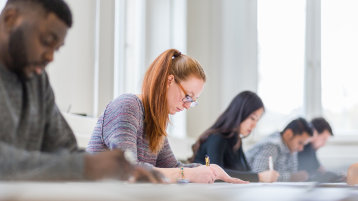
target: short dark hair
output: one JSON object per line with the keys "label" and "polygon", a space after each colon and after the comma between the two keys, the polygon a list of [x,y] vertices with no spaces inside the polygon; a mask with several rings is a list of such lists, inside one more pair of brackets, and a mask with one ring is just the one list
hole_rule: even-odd
{"label": "short dark hair", "polygon": [[72,19],[72,14],[70,9],[66,2],[63,0],[8,0],[6,4],[6,5],[20,2],[27,3],[32,3],[40,5],[45,11],[49,13],[52,12],[59,18],[69,27],[71,27],[73,22]]}
{"label": "short dark hair", "polygon": [[333,134],[332,129],[330,125],[327,121],[327,120],[322,117],[318,117],[313,119],[312,118],[311,123],[312,125],[315,130],[317,130],[318,134],[320,134],[324,132],[326,129],[333,137]]}
{"label": "short dark hair", "polygon": [[302,135],[304,132],[308,133],[309,136],[313,136],[313,131],[311,127],[307,121],[303,118],[300,117],[290,122],[281,133],[282,136],[283,134],[286,130],[291,129],[292,131],[294,136],[297,135]]}

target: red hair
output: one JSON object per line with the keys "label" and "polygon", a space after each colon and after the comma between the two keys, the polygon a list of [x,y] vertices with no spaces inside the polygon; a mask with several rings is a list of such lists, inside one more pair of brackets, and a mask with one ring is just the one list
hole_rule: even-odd
{"label": "red hair", "polygon": [[158,56],[149,67],[144,77],[142,88],[142,100],[145,112],[144,123],[144,129],[146,137],[149,141],[149,145],[152,152],[158,153],[162,147],[164,140],[167,135],[166,130],[169,119],[169,110],[167,100],[167,93],[168,75],[174,75],[177,81],[184,81],[191,76],[194,76],[203,80],[206,81],[206,76],[199,62],[189,56],[181,54],[177,49],[169,49]]}

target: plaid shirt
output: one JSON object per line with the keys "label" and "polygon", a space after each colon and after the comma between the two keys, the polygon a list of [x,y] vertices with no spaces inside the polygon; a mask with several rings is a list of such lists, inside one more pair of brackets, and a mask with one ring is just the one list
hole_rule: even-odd
{"label": "plaid shirt", "polygon": [[284,143],[279,132],[270,135],[252,147],[246,154],[248,161],[251,166],[253,171],[258,172],[269,170],[269,156],[272,156],[274,167],[275,170],[279,172],[280,176],[279,175],[278,181],[289,181],[290,179],[291,173],[297,172],[298,166],[297,152],[291,153],[288,147]]}

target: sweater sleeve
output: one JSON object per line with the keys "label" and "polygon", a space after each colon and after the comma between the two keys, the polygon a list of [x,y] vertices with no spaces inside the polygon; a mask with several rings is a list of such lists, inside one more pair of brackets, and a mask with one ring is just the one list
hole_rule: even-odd
{"label": "sweater sleeve", "polygon": [[156,167],[165,168],[170,168],[182,166],[182,165],[175,157],[172,151],[167,138],[165,138],[165,141],[163,147],[160,151],[157,158]]}
{"label": "sweater sleeve", "polygon": [[83,173],[84,165],[84,153],[71,153],[68,151],[63,151],[55,153],[47,153],[36,151],[27,151],[19,149],[7,144],[0,142],[0,162],[0,179],[3,180],[75,180],[84,179]]}
{"label": "sweater sleeve", "polygon": [[177,160],[174,155],[171,148],[167,138],[166,137],[163,147],[159,153],[158,156],[156,164],[156,167],[165,168],[166,168],[185,167],[190,168],[196,167],[202,165],[198,163],[196,163],[184,164]]}
{"label": "sweater sleeve", "polygon": [[[38,135],[33,135],[26,139],[26,144],[31,144],[34,140],[39,147],[32,147],[29,149],[19,148],[12,144],[7,142],[0,142],[0,179],[7,180],[72,180],[83,179],[84,158],[84,154],[79,152],[74,134],[60,113],[55,103],[54,95],[48,80],[46,72],[37,78],[34,78],[35,81],[26,83],[23,87],[27,87],[26,94],[35,100],[35,104],[39,104],[39,110],[33,111],[37,116],[31,116],[24,118],[23,122],[27,123],[27,118],[38,118],[40,121],[32,122],[27,125],[18,128],[18,132],[23,132],[19,129],[33,129],[38,131]],[[27,105],[30,111],[33,109],[32,105]],[[25,104],[31,104],[34,102],[28,102]],[[21,137],[17,140],[23,140]]]}
{"label": "sweater sleeve", "polygon": [[55,103],[55,99],[53,91],[49,83],[46,72],[42,77],[43,80],[42,83],[44,86],[42,87],[44,91],[43,94],[43,101],[45,105],[43,117],[44,116],[45,121],[44,132],[44,137],[42,147],[42,151],[47,152],[54,152],[63,150],[67,150],[71,152],[79,151],[76,139],[72,130],[62,115]]}
{"label": "sweater sleeve", "polygon": [[138,104],[134,98],[119,97],[115,100],[109,104],[104,112],[103,116],[100,123],[103,129],[103,141],[106,146],[111,150],[116,149],[120,149],[124,151],[129,151],[133,153],[136,160],[138,158],[137,153],[137,133],[141,123],[143,123],[141,117],[138,116],[140,108]]}

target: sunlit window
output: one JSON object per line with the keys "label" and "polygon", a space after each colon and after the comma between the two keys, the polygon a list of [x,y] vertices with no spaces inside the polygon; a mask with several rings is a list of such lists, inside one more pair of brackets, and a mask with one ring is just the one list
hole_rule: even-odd
{"label": "sunlit window", "polygon": [[269,134],[265,132],[271,132],[281,128],[291,119],[303,114],[304,58],[305,30],[305,1],[299,0],[258,0],[258,64],[259,75],[258,92],[264,103],[266,108],[266,112],[259,124],[257,130],[260,134]]}
{"label": "sunlit window", "polygon": [[322,60],[322,103],[324,115],[331,121],[336,133],[342,134],[346,134],[358,131],[358,126],[357,122],[358,118],[358,81],[357,77],[358,59],[358,25],[357,21],[358,17],[358,1],[354,0],[325,0],[321,2],[322,40],[321,44]]}

